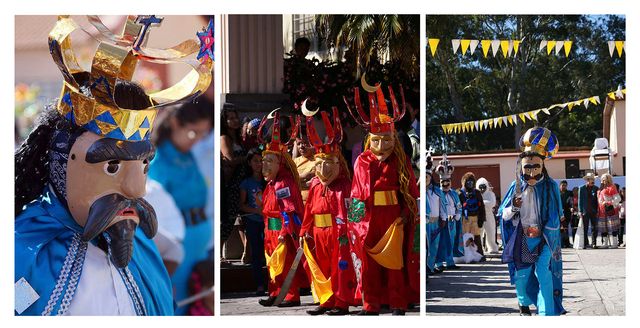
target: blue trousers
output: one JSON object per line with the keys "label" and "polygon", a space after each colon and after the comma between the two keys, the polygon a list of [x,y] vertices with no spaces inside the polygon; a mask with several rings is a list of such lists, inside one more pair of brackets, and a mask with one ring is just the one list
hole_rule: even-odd
{"label": "blue trousers", "polygon": [[456,265],[453,258],[453,254],[455,235],[455,221],[448,221],[446,226],[440,230],[439,247],[438,253],[435,260],[436,261],[435,266],[441,268],[445,262],[447,266],[451,266]]}
{"label": "blue trousers", "polygon": [[550,247],[545,244],[535,263],[529,267],[515,271],[515,280],[516,292],[519,304],[523,306],[528,306],[535,303],[527,293],[527,289],[531,274],[535,274],[538,281],[538,289],[536,306],[538,311],[538,315],[546,316],[553,315],[559,315],[555,313],[552,274],[550,270],[550,264],[552,253]]}
{"label": "blue trousers", "polygon": [[428,251],[427,262],[427,266],[429,270],[433,271],[435,267],[435,263],[437,252],[438,254],[440,237],[438,221],[433,223],[429,223],[426,225],[427,229],[427,241],[429,245]]}

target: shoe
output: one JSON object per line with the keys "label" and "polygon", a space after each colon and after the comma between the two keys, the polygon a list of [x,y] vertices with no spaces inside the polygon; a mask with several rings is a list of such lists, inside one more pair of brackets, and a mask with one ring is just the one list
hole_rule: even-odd
{"label": "shoe", "polygon": [[433,269],[434,273],[435,274],[439,274],[443,272],[445,270],[441,269],[443,268],[437,267]]}
{"label": "shoe", "polygon": [[259,300],[259,304],[266,307],[272,306],[276,298],[277,297],[271,296],[270,296],[266,299],[261,299]]}
{"label": "shoe", "polygon": [[399,309],[395,309],[392,311],[392,315],[395,316],[399,315],[400,316],[404,316],[405,314],[405,310]]}
{"label": "shoe", "polygon": [[300,288],[299,291],[300,296],[307,296],[311,295],[311,288],[309,287],[307,288]]}
{"label": "shoe", "polygon": [[279,307],[291,307],[300,306],[301,304],[302,303],[298,300],[299,301],[288,301],[286,300],[277,305]]}
{"label": "shoe", "polygon": [[291,307],[300,306],[301,304],[299,300],[297,301],[286,301],[286,300],[284,301],[278,305],[276,306],[279,307]]}
{"label": "shoe", "polygon": [[593,249],[598,249],[599,248],[596,244],[592,244],[591,247]]}
{"label": "shoe", "polygon": [[375,312],[363,310],[362,310],[356,314],[359,316],[378,316],[379,314],[379,312]]}
{"label": "shoe", "polygon": [[308,310],[305,312],[310,315],[320,315],[325,313],[331,309],[328,308],[320,306],[319,306],[314,309]]}
{"label": "shoe", "polygon": [[520,316],[531,316],[531,312],[529,308],[529,306],[519,306],[520,314]]}
{"label": "shoe", "polygon": [[327,315],[334,316],[339,316],[348,315],[349,313],[350,312],[346,309],[340,308],[334,308],[326,312]]}
{"label": "shoe", "polygon": [[486,262],[486,257],[484,256],[483,255],[479,262]]}

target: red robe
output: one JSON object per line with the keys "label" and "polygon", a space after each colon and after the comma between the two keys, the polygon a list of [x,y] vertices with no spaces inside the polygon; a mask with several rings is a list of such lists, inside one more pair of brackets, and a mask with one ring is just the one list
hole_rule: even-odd
{"label": "red robe", "polygon": [[[325,188],[318,178],[314,177],[311,183],[306,204],[303,224],[300,233],[302,237],[306,233],[312,236],[315,247],[314,257],[324,276],[330,278],[333,296],[319,306],[327,308],[338,308],[347,309],[349,305],[355,305],[354,296],[356,287],[355,278],[347,234],[347,207],[345,202],[350,196],[351,183],[347,177],[338,178]],[[315,214],[331,214],[331,226],[326,227],[319,227],[315,225]]]}
{"label": "red robe", "polygon": [[[392,309],[406,309],[408,304],[419,300],[419,250],[414,252],[414,232],[416,231],[417,213],[410,213],[403,198],[400,188],[398,168],[398,158],[393,154],[381,163],[370,150],[366,150],[357,159],[354,168],[354,175],[351,194],[352,201],[359,200],[364,203],[364,215],[355,222],[349,222],[350,239],[352,248],[357,258],[361,260],[361,290],[363,295],[364,311],[379,312],[381,304],[389,304]],[[388,269],[378,264],[374,259],[369,256],[364,247],[372,248],[381,238],[393,223],[402,214],[410,220],[404,225],[405,236],[403,241],[404,255],[404,267],[399,270]],[[373,195],[375,191],[392,191],[396,191],[398,203],[394,205],[374,206],[374,199]],[[417,198],[419,194],[415,177],[406,156],[409,178],[409,191],[412,196]]]}
{"label": "red robe", "polygon": [[[298,239],[299,235],[300,225],[295,222],[293,214],[297,215],[301,222],[303,219],[303,204],[301,194],[298,186],[287,168],[281,167],[276,178],[272,181],[268,182],[263,193],[263,215],[265,223],[265,237],[264,244],[265,250],[270,257],[279,243],[278,237],[282,235],[285,239],[286,253],[284,268],[283,272],[275,277],[275,281],[269,280],[268,288],[269,296],[275,297],[280,293],[280,289],[293,262],[299,244]],[[300,263],[294,279],[291,284],[284,301],[299,301],[299,288],[307,285],[302,263]],[[279,219],[281,230],[272,230],[269,224],[269,218],[274,218]],[[286,225],[282,212],[287,212],[290,222]],[[277,197],[277,191],[280,197]]]}

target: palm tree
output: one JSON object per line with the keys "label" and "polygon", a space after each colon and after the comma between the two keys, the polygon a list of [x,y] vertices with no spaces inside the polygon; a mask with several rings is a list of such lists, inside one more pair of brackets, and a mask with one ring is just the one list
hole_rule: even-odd
{"label": "palm tree", "polygon": [[[358,71],[357,75],[366,70],[372,61],[385,61],[400,60],[402,69],[408,73],[418,75],[419,71],[418,59],[419,49],[419,15],[316,15],[315,18],[319,36],[324,39],[328,47],[336,50],[340,56],[354,56]],[[345,50],[349,50],[349,55],[345,54]]]}

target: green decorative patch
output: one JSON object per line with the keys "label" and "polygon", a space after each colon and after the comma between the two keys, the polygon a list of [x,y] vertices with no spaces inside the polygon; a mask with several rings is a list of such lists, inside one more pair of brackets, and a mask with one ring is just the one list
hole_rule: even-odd
{"label": "green decorative patch", "polygon": [[412,251],[415,253],[419,253],[420,251],[420,229],[419,231],[420,225],[418,224],[416,224],[414,232],[414,236],[413,245]]}
{"label": "green decorative patch", "polygon": [[360,222],[365,215],[365,203],[358,199],[354,198],[353,197],[352,202],[349,211],[348,217],[348,221],[357,223]]}
{"label": "green decorative patch", "polygon": [[342,246],[348,245],[348,239],[346,235],[341,235],[343,236],[339,236],[338,241],[339,241],[339,245]]}

